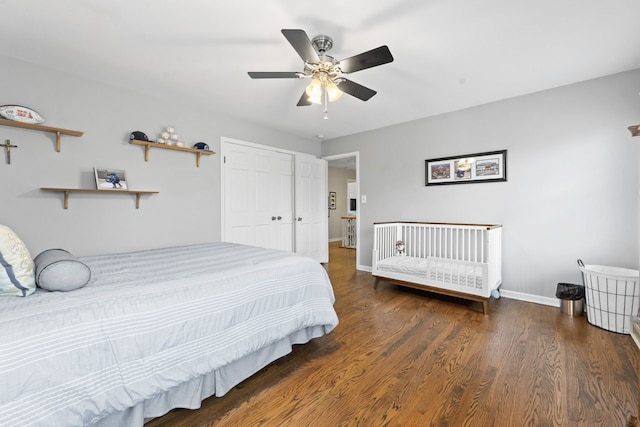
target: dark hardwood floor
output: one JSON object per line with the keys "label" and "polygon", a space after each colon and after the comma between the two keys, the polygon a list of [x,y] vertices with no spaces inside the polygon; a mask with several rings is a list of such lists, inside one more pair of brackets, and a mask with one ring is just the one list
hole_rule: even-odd
{"label": "dark hardwood floor", "polygon": [[557,308],[501,298],[490,302],[490,315],[481,314],[479,304],[398,287],[383,282],[375,289],[371,274],[355,270],[355,251],[331,244],[328,269],[334,287],[340,324],[331,334],[295,347],[291,354],[273,363],[236,387],[223,397],[206,399],[198,411],[176,410],[149,423],[147,427],[245,426],[625,426],[631,415],[636,415],[638,398],[637,350],[630,336],[613,333],[588,324],[586,317],[571,317],[561,314]]}

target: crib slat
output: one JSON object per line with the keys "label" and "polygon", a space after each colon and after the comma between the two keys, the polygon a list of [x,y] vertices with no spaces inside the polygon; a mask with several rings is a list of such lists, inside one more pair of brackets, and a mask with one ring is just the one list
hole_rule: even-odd
{"label": "crib slat", "polygon": [[478,230],[473,230],[473,241],[474,239],[473,246],[473,256],[470,261],[477,262],[478,262]]}

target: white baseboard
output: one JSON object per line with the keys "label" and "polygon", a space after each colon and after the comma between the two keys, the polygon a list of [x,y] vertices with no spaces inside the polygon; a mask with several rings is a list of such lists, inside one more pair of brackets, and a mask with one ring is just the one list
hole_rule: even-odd
{"label": "white baseboard", "polygon": [[552,298],[535,295],[519,292],[500,289],[500,293],[502,297],[528,302],[544,305],[558,307],[560,306],[560,301],[556,298]]}
{"label": "white baseboard", "polygon": [[330,242],[342,241],[342,238],[333,238],[331,239],[327,240]]}
{"label": "white baseboard", "polygon": [[372,271],[372,267],[370,266],[361,265],[357,265],[357,270],[361,271],[370,272]]}

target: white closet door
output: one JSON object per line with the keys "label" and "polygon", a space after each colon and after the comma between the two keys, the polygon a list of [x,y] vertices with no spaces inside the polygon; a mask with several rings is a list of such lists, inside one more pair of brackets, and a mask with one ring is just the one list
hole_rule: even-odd
{"label": "white closet door", "polygon": [[313,258],[322,263],[328,262],[327,199],[327,161],[309,156],[295,155],[295,210],[296,214],[295,229],[296,253]]}
{"label": "white closet door", "polygon": [[293,219],[293,192],[294,178],[293,169],[294,165],[293,156],[289,154],[277,153],[273,153],[272,162],[272,172],[271,177],[272,185],[271,192],[277,213],[274,229],[274,233],[272,238],[274,243],[271,247],[284,250],[294,251],[294,243],[293,234],[294,230]]}
{"label": "white closet door", "polygon": [[293,174],[292,170],[293,156],[285,153],[279,153],[236,144],[224,144],[224,198],[223,241],[293,251],[293,230],[292,219],[293,203],[292,198]]}

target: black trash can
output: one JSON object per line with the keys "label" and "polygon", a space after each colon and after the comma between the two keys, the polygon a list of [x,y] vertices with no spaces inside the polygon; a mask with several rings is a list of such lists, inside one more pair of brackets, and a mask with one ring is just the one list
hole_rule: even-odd
{"label": "black trash can", "polygon": [[560,309],[561,313],[571,316],[582,316],[584,312],[584,303],[585,289],[583,285],[572,284],[568,283],[558,283],[556,293],[556,297],[560,299]]}

